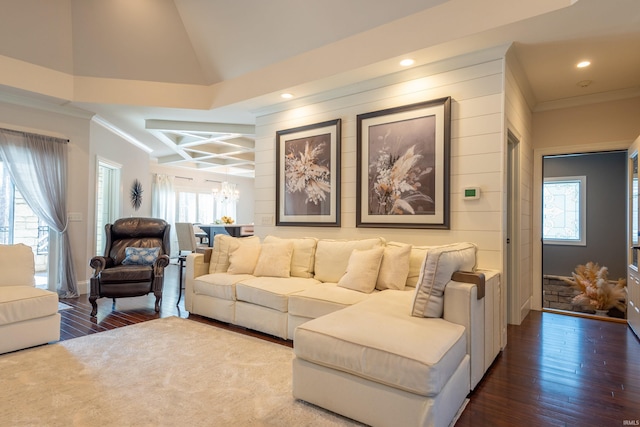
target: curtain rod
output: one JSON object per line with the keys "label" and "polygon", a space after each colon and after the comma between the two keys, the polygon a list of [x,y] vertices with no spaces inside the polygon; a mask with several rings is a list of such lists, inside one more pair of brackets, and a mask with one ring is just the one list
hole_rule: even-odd
{"label": "curtain rod", "polygon": [[12,133],[17,134],[28,136],[28,135],[47,138],[54,139],[60,142],[67,143],[71,142],[70,141],[69,139],[61,138],[49,135],[40,134],[32,132],[29,132],[12,129],[4,128],[0,128],[0,131],[4,131]]}
{"label": "curtain rod", "polygon": [[[175,176],[175,178],[183,179],[191,181],[195,180],[193,179],[195,178],[179,176]],[[222,183],[222,181],[207,179],[203,180],[206,182],[218,183]]]}

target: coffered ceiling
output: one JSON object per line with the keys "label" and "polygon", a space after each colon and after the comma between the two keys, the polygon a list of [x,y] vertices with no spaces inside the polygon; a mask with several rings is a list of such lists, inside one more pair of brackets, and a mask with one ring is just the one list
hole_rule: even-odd
{"label": "coffered ceiling", "polygon": [[[482,0],[348,0],[299,1],[295,0],[101,0],[0,0],[0,100],[96,114],[100,122],[145,147],[160,163],[253,177],[256,114],[280,109],[331,92],[398,71],[398,60],[408,55],[420,66],[446,58],[511,43],[531,88],[530,107],[537,110],[640,95],[640,2],[636,0]],[[575,63],[588,58],[593,64],[586,69],[576,69]],[[278,96],[283,92],[293,92],[295,98],[286,102]]]}

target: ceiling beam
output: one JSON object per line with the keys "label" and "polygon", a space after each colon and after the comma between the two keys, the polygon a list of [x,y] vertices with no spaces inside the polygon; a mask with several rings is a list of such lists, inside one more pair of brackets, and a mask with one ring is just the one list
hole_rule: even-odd
{"label": "ceiling beam", "polygon": [[150,130],[175,131],[180,132],[200,132],[223,133],[232,133],[246,135],[255,135],[255,126],[243,124],[221,123],[199,122],[183,121],[163,120],[149,119],[145,121],[145,129]]}

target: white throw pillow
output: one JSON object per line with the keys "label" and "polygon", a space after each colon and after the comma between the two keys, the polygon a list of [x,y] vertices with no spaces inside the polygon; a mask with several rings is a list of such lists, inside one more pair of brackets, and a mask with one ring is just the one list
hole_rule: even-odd
{"label": "white throw pillow", "polygon": [[290,276],[294,277],[311,278],[313,277],[314,265],[314,258],[318,239],[311,237],[285,239],[269,235],[263,241],[263,243],[269,243],[283,241],[289,241],[293,242],[293,252],[291,258]]}
{"label": "white throw pillow", "polygon": [[406,287],[416,287],[420,274],[422,266],[427,254],[428,250],[434,246],[417,246],[413,245],[411,249],[410,256],[410,264],[409,271],[406,282]]}
{"label": "white throw pillow", "polygon": [[430,248],[423,264],[419,280],[414,295],[411,315],[419,317],[441,317],[443,313],[444,295],[444,290],[452,275],[456,271],[474,271],[476,263],[476,246],[472,243],[459,243],[451,245],[439,246]]}
{"label": "white throw pillow", "polygon": [[345,274],[339,280],[337,286],[365,293],[371,293],[375,288],[378,275],[384,251],[384,247],[376,247],[366,250],[353,250],[349,258]]}
{"label": "white throw pillow", "polygon": [[258,236],[255,236],[239,238],[232,237],[228,235],[218,234],[214,236],[214,243],[210,261],[209,270],[210,274],[227,272],[230,264],[229,257],[231,250],[236,248],[240,245],[260,245],[260,241]]}
{"label": "white throw pillow", "polygon": [[256,276],[283,277],[290,277],[291,262],[293,251],[293,241],[282,240],[278,242],[263,243],[255,269],[253,273]]}
{"label": "white throw pillow", "polygon": [[374,247],[381,247],[384,243],[384,239],[380,238],[371,238],[373,239],[353,240],[338,240],[322,239],[318,241],[316,249],[314,271],[315,273],[314,278],[322,282],[337,283],[344,274],[346,270],[350,255],[354,249],[363,250],[370,249]]}
{"label": "white throw pillow", "polygon": [[376,289],[381,290],[389,289],[398,290],[403,290],[406,285],[406,281],[409,273],[411,245],[403,244],[387,244],[384,249],[383,257],[377,279],[376,285]]}
{"label": "white throw pillow", "polygon": [[253,274],[261,251],[261,245],[245,244],[241,245],[238,245],[231,249],[229,253],[229,266],[226,273],[233,274]]}

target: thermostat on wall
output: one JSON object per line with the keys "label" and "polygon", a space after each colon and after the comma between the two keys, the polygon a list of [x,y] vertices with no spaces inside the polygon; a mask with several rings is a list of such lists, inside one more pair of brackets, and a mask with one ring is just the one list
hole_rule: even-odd
{"label": "thermostat on wall", "polygon": [[478,187],[469,187],[464,189],[464,200],[475,200],[480,198],[480,188]]}

